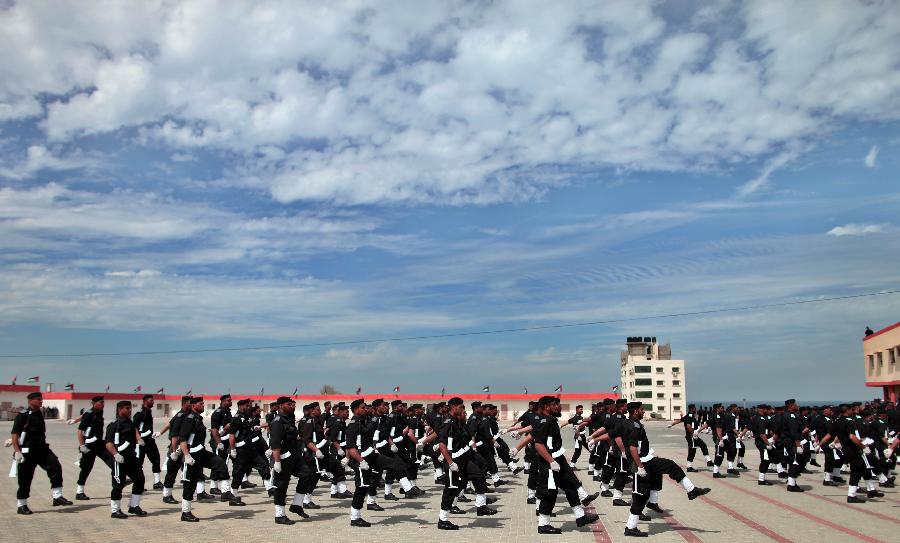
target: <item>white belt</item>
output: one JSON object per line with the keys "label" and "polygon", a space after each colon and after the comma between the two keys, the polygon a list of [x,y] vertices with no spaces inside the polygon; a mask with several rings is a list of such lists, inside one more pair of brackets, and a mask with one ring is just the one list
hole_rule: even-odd
{"label": "white belt", "polygon": [[346,445],[346,441],[342,441],[340,443],[339,441],[339,445],[342,447],[345,447]]}
{"label": "white belt", "polygon": [[93,443],[99,439],[95,436],[96,437],[93,437],[85,439],[85,444],[88,444]]}
{"label": "white belt", "polygon": [[193,453],[201,450],[205,447],[203,446],[205,445],[202,444],[189,448],[189,452]]}
{"label": "white belt", "polygon": [[251,442],[254,443],[258,441],[259,441],[260,437],[258,436],[251,438]]}
{"label": "white belt", "polygon": [[151,435],[152,433],[151,429],[146,431],[141,433],[140,435],[141,437],[145,437]]}
{"label": "white belt", "polygon": [[245,441],[235,442],[235,448],[238,448],[243,446],[247,443]]}
{"label": "white belt", "polygon": [[804,439],[799,442],[801,446],[806,444],[808,440]]}
{"label": "white belt", "polygon": [[316,447],[320,449],[324,447],[327,443],[327,441],[328,440],[324,439],[316,443]]}
{"label": "white belt", "polygon": [[552,458],[557,458],[565,454],[566,452],[565,448],[560,448],[560,449],[556,451],[551,454]]}
{"label": "white belt", "polygon": [[20,447],[21,452],[24,454],[30,453],[29,452],[30,449],[26,447]]}
{"label": "white belt", "polygon": [[479,447],[483,445],[483,442],[481,441],[479,441],[475,443],[475,447]]}
{"label": "white belt", "polygon": [[285,459],[290,458],[292,453],[289,451],[283,452],[280,456],[281,459]]}
{"label": "white belt", "polygon": [[394,438],[394,442],[397,443],[403,441],[404,437],[405,436],[400,436],[396,438]]}
{"label": "white belt", "polygon": [[375,445],[376,448],[380,448],[386,445],[387,444],[387,440],[384,440],[377,442]]}
{"label": "white belt", "polygon": [[646,456],[641,457],[640,459],[642,463],[646,462],[654,458],[654,450],[651,448]]}
{"label": "white belt", "polygon": [[373,453],[374,451],[373,447],[370,447],[360,453],[361,456],[365,458],[366,457]]}
{"label": "white belt", "polygon": [[451,456],[454,459],[464,454],[470,450],[470,448],[468,445],[463,448],[457,451],[452,453]]}
{"label": "white belt", "polygon": [[117,449],[118,451],[122,451],[129,447],[130,446],[130,442],[126,441],[125,442],[118,446]]}

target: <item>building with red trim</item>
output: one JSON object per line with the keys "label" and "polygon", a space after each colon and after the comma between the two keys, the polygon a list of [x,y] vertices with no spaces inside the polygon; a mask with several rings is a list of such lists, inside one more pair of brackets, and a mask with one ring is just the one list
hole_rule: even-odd
{"label": "building with red trim", "polygon": [[881,387],[884,401],[896,402],[900,396],[900,322],[899,322],[863,337],[863,346],[865,366],[866,385],[870,387]]}

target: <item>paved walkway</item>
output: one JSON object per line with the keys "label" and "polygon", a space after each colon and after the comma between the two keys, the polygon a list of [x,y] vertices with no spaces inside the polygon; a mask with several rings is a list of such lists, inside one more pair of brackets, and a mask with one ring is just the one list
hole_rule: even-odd
{"label": "paved walkway", "polygon": [[[160,491],[147,490],[142,506],[150,516],[119,521],[109,518],[109,471],[98,462],[85,491],[93,500],[62,508],[51,508],[47,477],[38,468],[29,503],[35,514],[28,518],[15,514],[15,479],[0,477],[0,540],[29,542],[140,541],[186,540],[193,541],[271,541],[285,537],[303,537],[316,542],[340,541],[347,542],[381,540],[396,541],[416,539],[418,543],[437,541],[471,541],[475,536],[497,542],[527,542],[543,539],[564,542],[617,542],[635,539],[622,536],[628,508],[611,506],[610,500],[601,498],[595,504],[601,520],[590,528],[577,528],[570,509],[558,507],[554,524],[566,531],[560,536],[538,536],[533,506],[526,505],[525,477],[508,478],[513,484],[497,490],[499,515],[479,518],[473,513],[453,518],[462,527],[459,532],[438,531],[435,526],[440,497],[439,489],[427,483],[432,480],[430,468],[419,481],[429,496],[414,501],[380,502],[387,511],[363,515],[374,525],[369,530],[349,527],[349,501],[330,500],[327,486],[321,486],[316,499],[323,509],[311,511],[312,519],[289,526],[274,525],[272,504],[262,488],[241,491],[247,507],[232,508],[220,503],[195,503],[194,512],[203,521],[196,524],[180,523],[180,507],[162,504]],[[820,474],[803,476],[800,483],[811,491],[801,494],[787,493],[781,480],[774,478],[776,487],[758,487],[753,473],[722,480],[704,472],[690,475],[695,484],[712,487],[712,493],[691,503],[679,485],[667,480],[659,502],[670,513],[640,526],[652,535],[646,541],[671,542],[841,541],[900,542],[900,491],[885,489],[886,498],[861,505],[848,505],[845,501],[846,487],[822,487]],[[74,428],[59,422],[47,422],[51,445],[64,464],[65,496],[73,500],[77,473]],[[681,463],[686,455],[680,432],[652,422],[647,426],[655,451]],[[589,491],[598,489],[583,469],[579,472]],[[746,463],[751,467],[758,463],[756,450],[750,450]],[[10,449],[4,449],[4,471],[9,469]],[[1,435],[8,435],[12,423],[0,423]],[[150,483],[149,466],[144,464]],[[579,464],[584,469],[585,457]]]}

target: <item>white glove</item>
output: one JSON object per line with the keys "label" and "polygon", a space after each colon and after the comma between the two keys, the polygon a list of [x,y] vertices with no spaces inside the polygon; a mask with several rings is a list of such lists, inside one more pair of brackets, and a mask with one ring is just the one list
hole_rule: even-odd
{"label": "white glove", "polygon": [[884,457],[887,459],[891,458],[894,452],[894,448],[889,447],[884,450]]}
{"label": "white glove", "polygon": [[841,450],[842,448],[842,444],[838,442],[839,443],[834,444],[834,448],[838,450]]}
{"label": "white glove", "polygon": [[267,449],[265,452],[265,456],[268,458],[270,458],[272,456],[272,452],[271,449]]}
{"label": "white glove", "polygon": [[696,430],[696,428],[693,432],[693,437],[696,438],[699,436],[699,430]]}
{"label": "white glove", "polygon": [[829,443],[828,446],[831,449],[835,449],[836,447],[836,443],[833,441]]}
{"label": "white glove", "polygon": [[367,471],[371,468],[370,467],[366,460],[362,460],[359,464],[360,469]]}
{"label": "white glove", "polygon": [[647,477],[647,473],[645,468],[642,465],[637,471],[637,475],[642,478],[643,478]]}
{"label": "white glove", "polygon": [[437,443],[433,446],[433,450],[434,452],[438,452],[440,449],[439,443],[438,445]]}
{"label": "white glove", "polygon": [[79,451],[82,453],[86,454],[89,452],[89,448],[84,444],[83,444],[79,446]]}
{"label": "white glove", "polygon": [[178,451],[177,451],[170,453],[169,457],[173,462],[177,462],[180,456]]}
{"label": "white glove", "polygon": [[11,447],[12,441],[12,440],[10,437],[9,439],[5,440],[4,445],[6,447]]}
{"label": "white glove", "polygon": [[393,453],[397,453],[399,450],[399,449],[396,444],[392,443],[390,447],[390,448]]}
{"label": "white glove", "polygon": [[796,449],[796,453],[799,454],[803,454],[804,452],[804,447],[802,446],[797,446]]}
{"label": "white glove", "polygon": [[416,451],[418,452],[422,452],[424,449],[424,443],[422,442],[420,442],[416,444]]}
{"label": "white glove", "polygon": [[67,425],[71,425],[75,424],[76,421],[73,419],[67,419],[66,422]]}
{"label": "white glove", "polygon": [[137,441],[137,445],[140,446],[144,446],[145,444],[144,440],[142,438],[138,438]]}
{"label": "white glove", "polygon": [[195,461],[192,456],[188,455],[186,455],[184,459],[184,463],[189,466],[190,466],[194,465]]}
{"label": "white glove", "polygon": [[768,443],[767,441],[766,449],[768,450],[772,450],[774,449],[774,445],[772,443]]}
{"label": "white glove", "polygon": [[511,458],[517,458],[517,457],[520,453],[520,449],[516,448],[514,448],[511,453]]}
{"label": "white glove", "polygon": [[725,441],[729,438],[728,437],[727,435],[723,435],[721,438],[721,441]]}
{"label": "white glove", "polygon": [[280,461],[276,461],[273,465],[273,469],[276,473],[280,473],[282,470],[282,465]]}
{"label": "white glove", "polygon": [[340,457],[345,457],[346,453],[345,452],[342,448],[338,448],[337,451],[337,455]]}
{"label": "white glove", "polygon": [[237,452],[236,448],[234,448],[229,451],[229,454],[232,459],[236,459],[237,457]]}
{"label": "white glove", "polygon": [[343,458],[342,458],[340,462],[341,462],[342,466],[346,467],[348,465],[349,461],[349,457],[345,457]]}
{"label": "white glove", "polygon": [[216,447],[217,451],[221,451],[224,450],[225,447],[223,442],[219,442]]}
{"label": "white glove", "polygon": [[20,464],[22,464],[23,463],[25,459],[23,453],[20,451],[15,451],[13,456],[15,461]]}
{"label": "white glove", "polygon": [[452,472],[458,472],[459,470],[457,463],[453,462],[448,466],[448,470]]}
{"label": "white glove", "polygon": [[155,431],[151,434],[151,438],[154,439],[158,438],[161,434],[159,433],[161,432]]}
{"label": "white glove", "polygon": [[509,431],[506,429],[503,429],[499,430],[498,434],[497,434],[498,436],[506,434]]}
{"label": "white glove", "polygon": [[118,454],[115,454],[113,458],[114,458],[115,462],[119,464],[123,464],[124,462],[124,457],[120,454],[116,453]]}
{"label": "white glove", "polygon": [[252,427],[253,431],[257,431],[261,430],[261,426],[257,425],[257,426]]}
{"label": "white glove", "polygon": [[871,454],[871,449],[867,446],[868,447],[864,447],[863,452],[866,456],[867,455]]}
{"label": "white glove", "polygon": [[317,450],[316,449],[315,454],[316,459],[320,459],[318,460],[324,459],[325,455],[324,454],[321,450]]}
{"label": "white glove", "polygon": [[561,467],[559,463],[555,461],[554,461],[550,463],[550,469],[555,472],[559,472],[561,469]]}

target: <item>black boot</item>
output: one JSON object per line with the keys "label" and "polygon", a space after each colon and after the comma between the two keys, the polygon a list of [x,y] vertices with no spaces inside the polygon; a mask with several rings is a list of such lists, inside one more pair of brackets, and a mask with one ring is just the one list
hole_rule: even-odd
{"label": "black boot", "polygon": [[118,510],[112,513],[111,514],[111,518],[118,519],[128,519],[130,516],[126,514],[120,510]]}
{"label": "black boot", "polygon": [[164,496],[162,499],[163,502],[169,504],[179,504],[179,503],[176,499],[171,496]]}
{"label": "black boot", "polygon": [[661,514],[664,513],[663,509],[657,504],[659,503],[647,503],[646,508]]}
{"label": "black boot", "polygon": [[693,490],[688,493],[689,500],[693,500],[700,496],[710,493],[710,489],[708,488],[695,487]]}
{"label": "black boot", "polygon": [[376,511],[384,511],[384,508],[378,504],[376,503],[372,503],[374,504],[367,504],[367,507],[366,505],[367,510]]}
{"label": "black boot", "polygon": [[623,534],[627,536],[640,537],[648,537],[648,533],[642,532],[636,528],[626,528]]}
{"label": "black boot", "polygon": [[64,506],[73,505],[73,502],[63,497],[58,497],[60,498],[54,498],[52,504],[54,507],[59,506]]}
{"label": "black boot", "polygon": [[498,510],[490,508],[485,505],[477,508],[477,516],[489,516],[497,514]]}
{"label": "black boot", "polygon": [[241,498],[239,497],[233,497],[232,499],[228,501],[229,506],[246,506],[247,504],[243,502]]}
{"label": "black boot", "polygon": [[192,512],[182,512],[181,517],[181,521],[190,522],[199,522],[200,519],[193,515]]}
{"label": "black boot", "polygon": [[578,527],[582,527],[590,524],[596,522],[600,517],[596,514],[590,513],[586,513],[585,515],[575,520]]}
{"label": "black boot", "polygon": [[561,534],[562,530],[551,525],[538,526],[538,534]]}
{"label": "black boot", "polygon": [[33,513],[28,507],[27,505],[22,505],[17,508],[17,514],[24,515],[32,515]]}
{"label": "black boot", "polygon": [[136,507],[129,507],[128,512],[129,514],[134,515],[140,517],[145,517],[149,514],[145,511],[139,506],[134,506]]}
{"label": "black boot", "polygon": [[288,511],[294,513],[304,519],[309,518],[309,515],[305,512],[303,507],[299,505],[291,505]]}
{"label": "black boot", "polygon": [[438,529],[443,530],[457,530],[460,528],[448,520],[439,520],[438,525]]}
{"label": "black boot", "polygon": [[356,527],[370,527],[371,523],[361,518],[351,520],[350,525]]}
{"label": "black boot", "polygon": [[275,521],[276,524],[291,525],[295,524],[296,521],[295,521],[291,519],[286,516],[276,516]]}
{"label": "black boot", "polygon": [[76,502],[77,501],[86,501],[91,499],[84,493],[77,493],[75,497]]}

